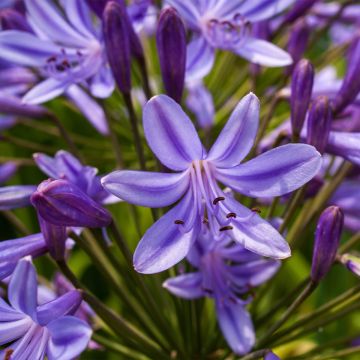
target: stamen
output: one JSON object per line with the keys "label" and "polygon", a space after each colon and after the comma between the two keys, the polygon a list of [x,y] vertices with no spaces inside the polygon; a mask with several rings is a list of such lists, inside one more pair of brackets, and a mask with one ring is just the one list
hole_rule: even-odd
{"label": "stamen", "polygon": [[213,200],[213,205],[216,205],[218,202],[226,200],[224,199],[226,198],[221,196],[216,198]]}
{"label": "stamen", "polygon": [[261,213],[261,209],[257,208],[258,207],[254,207],[250,209],[252,210],[251,211],[255,212],[259,214]]}
{"label": "stamen", "polygon": [[231,212],[227,214],[226,217],[226,218],[230,219],[228,218],[236,218],[237,217],[235,213],[233,212]]}
{"label": "stamen", "polygon": [[185,224],[184,221],[180,220],[175,220],[174,223],[180,225],[184,225]]}
{"label": "stamen", "polygon": [[223,232],[222,231],[232,230],[233,228],[233,226],[229,225],[225,226],[224,226],[219,229],[219,231]]}

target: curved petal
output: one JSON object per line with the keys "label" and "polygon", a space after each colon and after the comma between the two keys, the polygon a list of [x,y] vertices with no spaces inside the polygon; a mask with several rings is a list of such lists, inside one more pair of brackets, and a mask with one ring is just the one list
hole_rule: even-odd
{"label": "curved petal", "polygon": [[37,309],[37,316],[38,322],[41,326],[45,326],[52,321],[65,315],[71,315],[75,313],[78,309],[82,301],[82,297],[78,290],[72,290],[57,298],[44,304],[40,305]]}
{"label": "curved petal", "polygon": [[1,165],[0,166],[0,184],[5,182],[9,180],[16,172],[18,168],[18,166],[15,162],[9,161]]}
{"label": "curved petal", "polygon": [[128,202],[136,205],[152,207],[162,207],[170,205],[176,202],[184,193],[188,189],[190,180],[189,172],[185,171],[181,173],[162,173],[135,171],[115,171],[102,179],[102,184],[108,192]]}
{"label": "curved petal", "polygon": [[15,30],[9,30],[7,31],[0,32],[0,58],[10,62],[10,63],[19,65],[40,67],[46,65],[46,60],[54,54],[60,53],[61,49],[62,48],[48,41],[44,41],[29,33]]}
{"label": "curved petal", "polygon": [[186,67],[186,82],[192,82],[203,78],[208,75],[212,68],[215,60],[215,51],[208,43],[204,37],[198,36],[193,39],[187,46]]}
{"label": "curved petal", "polygon": [[252,38],[248,38],[237,47],[233,47],[231,51],[237,54],[255,64],[271,67],[281,67],[291,65],[293,61],[290,55],[285,51],[274,45],[269,42],[260,39]]}
{"label": "curved petal", "polygon": [[47,327],[50,333],[50,337],[47,349],[47,355],[50,360],[66,360],[75,358],[81,354],[86,348],[91,337],[92,331],[89,325],[83,321],[73,316],[64,316],[48,324]]}
{"label": "curved petal", "polygon": [[26,93],[22,100],[25,104],[40,104],[50,100],[56,97],[61,95],[68,88],[69,84],[68,78],[64,80],[60,80],[53,78],[48,78],[31,88],[31,90]]}
{"label": "curved petal", "polygon": [[24,336],[25,335],[32,324],[32,321],[27,317],[21,319],[12,321],[0,321],[0,345],[3,345],[20,338]]}
{"label": "curved petal", "polygon": [[195,3],[191,0],[166,0],[166,4],[171,6],[174,7],[185,21],[189,27],[193,29],[197,29],[199,28],[198,21],[200,17],[199,9],[197,7]]}
{"label": "curved petal", "polygon": [[313,146],[302,144],[288,144],[273,149],[245,163],[235,167],[227,169],[216,169],[216,178],[234,190],[252,197],[268,197],[279,196],[291,192],[300,187],[309,181],[317,174],[321,167],[322,159],[320,155]]}
{"label": "curved petal", "polygon": [[[188,253],[200,229],[199,217],[194,214],[195,210],[193,197],[190,190],[186,195],[174,208],[169,211],[150,227],[144,235],[137,247],[134,254],[134,266],[137,272],[148,274],[160,272],[167,269],[181,261]],[[178,224],[174,224],[176,220],[184,221],[184,225]]]}
{"label": "curved petal", "polygon": [[115,88],[115,82],[110,68],[105,66],[101,66],[99,70],[92,78],[90,82],[90,90],[91,94],[95,97],[102,98],[106,98],[110,97],[113,92]]}
{"label": "curved petal", "polygon": [[217,167],[224,167],[224,168],[238,165],[243,158],[247,155],[253,145],[258,128],[259,118],[259,100],[254,94],[250,93],[240,101],[231,115],[228,121],[216,140],[209,153],[207,159],[212,161]]}
{"label": "curved petal", "polygon": [[0,323],[2,322],[6,322],[20,320],[26,317],[26,315],[20,312],[15,310],[10,306],[1,298],[0,299],[0,319],[1,319]]}
{"label": "curved petal", "polygon": [[23,260],[19,261],[10,280],[8,292],[9,301],[13,308],[24,313],[28,315],[33,319],[36,320],[37,292],[37,284],[36,271],[30,260]]}
{"label": "curved petal", "polygon": [[22,186],[8,186],[0,188],[0,210],[6,210],[18,208],[27,206],[31,205],[30,198],[34,191],[36,191],[37,186],[27,185]]}
{"label": "curved petal", "polygon": [[203,156],[203,148],[195,128],[191,121],[178,104],[168,96],[164,95],[159,95],[154,97],[145,105],[143,115],[143,122],[145,135],[151,149],[162,163],[169,168],[175,170],[184,170],[189,167],[192,160],[201,160]]}
{"label": "curved petal", "polygon": [[51,40],[71,46],[76,47],[88,45],[89,40],[83,37],[82,35],[69,25],[56,9],[49,1],[25,0],[26,8],[30,18],[42,32],[46,34]]}
{"label": "curved petal", "polygon": [[328,144],[326,150],[334,154],[342,157],[357,165],[360,165],[360,133],[339,132],[335,131],[331,131],[329,135]]}
{"label": "curved petal", "polygon": [[216,302],[216,309],[218,321],[223,334],[229,345],[234,352],[239,355],[243,355],[249,352],[255,343],[255,333],[251,319],[249,314],[241,304],[235,303],[224,303]]}
{"label": "curved petal", "polygon": [[167,280],[163,283],[163,287],[165,288],[173,294],[182,298],[189,299],[196,299],[205,296],[205,294],[202,288],[202,274],[198,272],[186,274],[171,278]]}
{"label": "curved petal", "polygon": [[71,85],[66,91],[66,96],[70,98],[71,100],[85,116],[98,132],[104,135],[109,135],[109,129],[108,124],[105,113],[102,107],[84,91],[80,87],[76,85]]}

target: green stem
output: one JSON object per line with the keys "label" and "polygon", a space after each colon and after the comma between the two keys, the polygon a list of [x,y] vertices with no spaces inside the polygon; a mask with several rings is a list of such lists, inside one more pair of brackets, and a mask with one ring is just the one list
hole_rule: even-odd
{"label": "green stem", "polygon": [[261,349],[263,350],[258,350],[248,354],[245,356],[240,358],[240,360],[254,360],[264,358],[267,353],[271,352],[271,350],[269,349]]}
{"label": "green stem", "polygon": [[346,253],[348,251],[352,248],[359,242],[360,242],[360,232],[357,232],[345,243],[339,248],[339,253],[342,254]]}

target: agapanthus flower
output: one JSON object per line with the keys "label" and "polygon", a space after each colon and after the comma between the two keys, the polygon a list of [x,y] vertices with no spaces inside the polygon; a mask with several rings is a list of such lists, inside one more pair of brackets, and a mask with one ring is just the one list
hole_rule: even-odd
{"label": "agapanthus flower", "polygon": [[62,94],[73,84],[85,83],[93,96],[103,98],[109,97],[114,89],[114,82],[107,63],[105,51],[99,29],[100,24],[94,24],[85,1],[68,1],[62,2],[65,16],[49,1],[25,0],[27,19],[34,33],[15,30],[4,31],[0,33],[0,57],[14,64],[36,68],[45,79],[30,90],[24,97],[25,102],[33,104],[39,104]]}
{"label": "agapanthus flower", "polygon": [[255,340],[255,335],[251,318],[245,307],[249,300],[244,300],[239,296],[247,293],[273,276],[280,266],[279,260],[265,259],[244,249],[241,245],[234,243],[229,237],[225,236],[221,240],[212,238],[210,230],[205,230],[196,241],[188,256],[191,265],[197,268],[197,272],[183,274],[167,280],[163,285],[167,289],[173,294],[186,299],[195,299],[206,296],[214,299],[217,317],[221,330],[229,345],[236,354],[245,354],[253,347]]}
{"label": "agapanthus flower", "polygon": [[78,356],[86,348],[91,336],[92,331],[88,324],[73,315],[78,308],[82,300],[81,295],[77,290],[70,291],[54,300],[38,306],[37,301],[37,282],[35,269],[29,260],[20,260],[10,280],[8,291],[9,304],[0,298],[0,344],[5,347],[0,354],[5,359],[28,359],[41,360],[46,357],[50,360],[70,360]]}
{"label": "agapanthus flower", "polygon": [[259,101],[255,95],[249,94],[240,101],[209,152],[205,150],[191,121],[176,102],[164,95],[154,96],[143,109],[143,124],[146,138],[151,149],[164,165],[177,173],[164,173],[133,171],[116,171],[102,179],[102,183],[109,192],[133,204],[151,207],[162,207],[170,205],[181,199],[178,204],[149,228],[140,242],[134,254],[134,265],[137,271],[145,273],[154,273],[167,269],[185,257],[199,233],[203,222],[208,222],[214,234],[227,231],[232,238],[248,249],[261,255],[277,258],[284,258],[290,255],[289,246],[280,234],[254,211],[246,208],[230,196],[226,195],[216,182],[218,181],[238,192],[253,197],[271,197],[291,192],[311,179],[317,172],[321,164],[321,156],[312,146],[301,144],[291,144],[276,148],[243,164],[239,164],[252,148],[257,131],[259,119]]}
{"label": "agapanthus flower", "polygon": [[293,63],[290,55],[278,47],[264,40],[254,37],[252,33],[252,24],[268,19],[280,13],[295,1],[289,0],[272,2],[263,0],[251,1],[236,1],[232,2],[219,0],[215,1],[206,0],[198,3],[190,1],[172,0],[166,0],[165,3],[177,9],[190,29],[195,33],[188,47],[187,60],[187,80],[200,79],[209,73],[213,65],[215,57],[215,49],[231,51],[253,63],[268,66],[285,66]]}

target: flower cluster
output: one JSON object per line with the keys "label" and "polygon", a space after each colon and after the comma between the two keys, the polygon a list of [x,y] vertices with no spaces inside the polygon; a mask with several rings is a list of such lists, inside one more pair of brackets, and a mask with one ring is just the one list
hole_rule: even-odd
{"label": "flower cluster", "polygon": [[107,358],[112,351],[118,359],[250,359],[309,358],[327,358],[330,350],[334,358],[360,352],[354,341],[360,329],[354,324],[344,322],[348,332],[343,340],[331,341],[335,333],[329,332],[314,339],[310,334],[358,309],[359,285],[348,286],[360,273],[360,259],[358,251],[360,224],[360,6],[351,1],[229,0],[7,0],[0,3],[0,249],[0,356],[5,360],[70,360],[92,351],[96,358]]}

